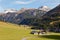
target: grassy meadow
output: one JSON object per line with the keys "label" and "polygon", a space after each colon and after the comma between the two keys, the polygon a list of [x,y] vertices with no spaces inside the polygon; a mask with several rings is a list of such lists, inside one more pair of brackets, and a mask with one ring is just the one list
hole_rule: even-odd
{"label": "grassy meadow", "polygon": [[43,35],[37,36],[39,35],[33,35],[29,33],[32,31],[30,28],[24,27],[24,25],[18,25],[9,23],[1,22],[0,20],[0,40],[60,40],[60,33],[47,33],[50,35]]}

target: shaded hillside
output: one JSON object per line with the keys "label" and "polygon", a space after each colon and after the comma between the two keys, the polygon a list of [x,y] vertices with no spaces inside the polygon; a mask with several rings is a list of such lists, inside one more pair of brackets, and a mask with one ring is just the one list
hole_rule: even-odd
{"label": "shaded hillside", "polygon": [[49,11],[44,15],[42,16],[46,18],[47,17],[52,17],[54,14],[54,16],[58,16],[59,15],[60,17],[60,5],[58,5],[58,6]]}
{"label": "shaded hillside", "polygon": [[[44,28],[45,30],[52,29],[51,27],[53,27],[53,28],[55,31],[57,27],[58,31],[60,29],[60,20],[59,22],[60,18],[60,5],[58,5],[58,6],[51,10],[46,13],[38,19],[39,18],[35,18],[32,22],[31,20],[32,23],[30,24],[35,25],[33,28],[37,28],[35,29],[39,28],[37,29]],[[55,21],[57,21],[56,25],[55,23],[54,25]],[[53,24],[51,24],[49,23],[53,22]],[[38,26],[36,26],[36,25],[37,25]],[[53,25],[54,26],[52,26],[52,25]],[[58,29],[58,28],[59,28],[59,29]]]}
{"label": "shaded hillside", "polygon": [[49,11],[44,15],[43,14],[41,21],[43,22],[41,22],[43,26],[44,24],[44,27],[50,29],[48,28],[52,28],[49,30],[53,30],[52,29],[56,32],[60,30],[60,20],[59,22],[60,18],[60,5],[59,5],[53,9]]}
{"label": "shaded hillside", "polygon": [[49,11],[44,15],[42,16],[43,18],[44,19],[52,21],[51,20],[53,21],[60,20],[60,5],[59,5],[53,9]]}

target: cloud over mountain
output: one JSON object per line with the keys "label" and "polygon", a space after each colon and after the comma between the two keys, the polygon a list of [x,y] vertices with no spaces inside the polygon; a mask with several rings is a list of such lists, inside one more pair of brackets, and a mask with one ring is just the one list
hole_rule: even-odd
{"label": "cloud over mountain", "polygon": [[28,1],[16,1],[12,3],[19,4],[29,4],[35,2],[37,0],[32,0]]}

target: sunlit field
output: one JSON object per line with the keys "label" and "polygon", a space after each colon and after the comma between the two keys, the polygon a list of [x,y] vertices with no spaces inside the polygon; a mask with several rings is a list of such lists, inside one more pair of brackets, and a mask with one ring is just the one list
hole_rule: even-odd
{"label": "sunlit field", "polygon": [[0,20],[0,40],[60,40],[60,33],[47,33],[50,35],[41,35],[37,36],[39,35],[33,35],[29,33],[32,31],[29,27],[28,29],[28,25],[27,27],[24,27],[24,25],[18,25],[9,23],[1,22]]}

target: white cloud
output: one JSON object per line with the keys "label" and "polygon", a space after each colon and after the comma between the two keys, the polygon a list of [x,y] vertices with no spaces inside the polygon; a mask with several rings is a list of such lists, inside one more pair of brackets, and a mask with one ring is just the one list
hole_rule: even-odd
{"label": "white cloud", "polygon": [[32,0],[28,1],[24,2],[26,1],[16,1],[12,3],[19,4],[29,4],[36,1],[37,0]]}

